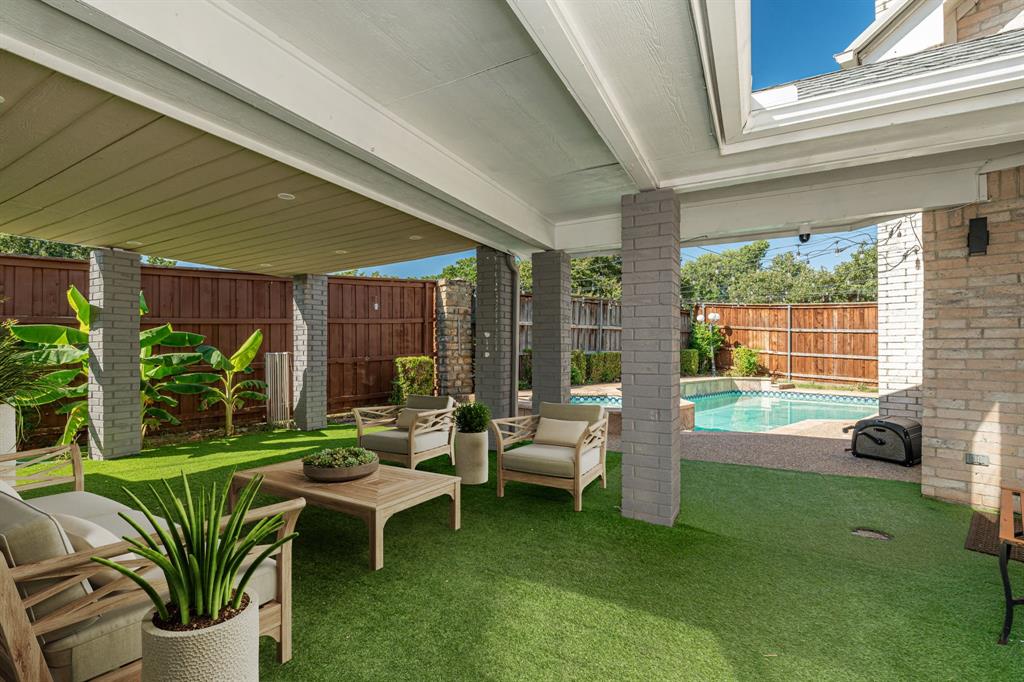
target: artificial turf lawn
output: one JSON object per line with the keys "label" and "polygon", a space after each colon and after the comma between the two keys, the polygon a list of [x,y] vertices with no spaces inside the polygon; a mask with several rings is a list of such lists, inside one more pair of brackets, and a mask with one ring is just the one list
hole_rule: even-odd
{"label": "artificial turf lawn", "polygon": [[[657,527],[619,517],[619,456],[609,453],[609,489],[587,488],[582,513],[574,513],[566,492],[510,482],[503,500],[496,499],[494,482],[462,488],[462,531],[449,530],[446,497],[393,516],[385,530],[385,567],[377,573],[367,570],[367,534],[360,521],[308,506],[300,517],[295,551],[294,660],[277,665],[271,640],[263,639],[260,671],[266,680],[614,679],[879,680],[1007,680],[1024,678],[1024,612],[1009,646],[995,645],[1003,614],[996,558],[963,550],[971,510],[923,498],[915,484],[683,461],[682,511],[674,528]],[[314,433],[280,431],[156,449],[122,460],[86,463],[86,490],[128,501],[120,485],[143,493],[144,483],[186,471],[196,480],[224,482],[232,468],[247,468],[297,457],[321,446],[354,444],[354,428],[333,427]],[[852,526],[874,527],[894,535],[890,543],[852,537]],[[420,465],[421,469],[452,473],[445,457]]]}

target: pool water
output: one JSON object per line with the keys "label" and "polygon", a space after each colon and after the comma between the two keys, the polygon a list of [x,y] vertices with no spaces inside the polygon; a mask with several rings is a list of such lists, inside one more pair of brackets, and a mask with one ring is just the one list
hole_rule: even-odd
{"label": "pool water", "polygon": [[[722,393],[687,398],[695,404],[695,430],[712,431],[762,432],[808,419],[833,419],[854,421],[876,414],[878,409],[876,399],[851,396],[826,395],[772,391],[742,392],[733,391]],[[621,398],[614,396],[573,396],[572,402],[579,403],[601,404],[611,407],[621,407]]]}

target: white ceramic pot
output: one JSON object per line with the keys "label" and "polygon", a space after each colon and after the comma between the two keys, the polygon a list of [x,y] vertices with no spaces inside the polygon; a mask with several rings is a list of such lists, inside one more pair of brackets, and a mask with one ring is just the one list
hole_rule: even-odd
{"label": "white ceramic pot", "polygon": [[0,403],[0,454],[5,454],[13,452],[17,449],[17,433],[16,410],[12,407],[4,403]]}
{"label": "white ceramic pot", "polygon": [[472,433],[457,432],[455,436],[455,461],[456,473],[462,480],[462,484],[476,485],[486,483],[488,479],[488,432]]}
{"label": "white ceramic pot", "polygon": [[158,629],[151,621],[151,615],[146,617],[142,625],[142,682],[259,682],[259,605],[257,596],[250,591],[248,605],[241,613],[228,620],[208,628],[182,632]]}

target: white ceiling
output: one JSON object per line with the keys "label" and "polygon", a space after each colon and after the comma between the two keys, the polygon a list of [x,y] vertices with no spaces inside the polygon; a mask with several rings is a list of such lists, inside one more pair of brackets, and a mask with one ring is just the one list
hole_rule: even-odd
{"label": "white ceiling", "polygon": [[430,137],[556,222],[617,207],[621,195],[635,188],[507,5],[497,0],[390,0],[386,2],[322,2],[285,3],[278,0],[232,0],[234,6],[413,127],[427,132]]}

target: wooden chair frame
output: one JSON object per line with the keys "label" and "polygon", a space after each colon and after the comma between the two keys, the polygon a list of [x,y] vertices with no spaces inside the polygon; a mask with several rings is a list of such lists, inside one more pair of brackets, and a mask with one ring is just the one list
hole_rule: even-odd
{"label": "wooden chair frame", "polygon": [[[419,411],[408,429],[408,454],[375,451],[381,460],[396,462],[414,470],[420,462],[447,454],[452,465],[455,461],[454,448],[455,424],[454,415],[456,407],[427,411]],[[367,428],[381,426],[394,426],[404,406],[388,405],[385,406],[354,408],[353,413],[357,427],[357,443],[361,448],[363,439]],[[439,431],[448,431],[448,439],[445,445],[416,453],[414,446],[416,437]]]}
{"label": "wooden chair frame", "polygon": [[1002,646],[1008,643],[1013,624],[1015,607],[1024,605],[1024,597],[1014,597],[1008,566],[1012,549],[1016,547],[1024,547],[1024,528],[1018,531],[1015,519],[1017,514],[1024,515],[1024,488],[1013,488],[1005,487],[1001,489],[998,522],[998,538],[1000,542],[999,564],[1004,593],[1004,623],[998,642]]}
{"label": "wooden chair frame", "polygon": [[[596,479],[601,478],[601,488],[607,488],[606,460],[608,421],[605,417],[591,425],[582,433],[575,446],[573,473],[572,479],[517,471],[504,468],[504,453],[509,446],[535,438],[540,415],[527,415],[516,417],[494,420],[490,424],[497,447],[497,494],[499,498],[504,497],[506,481],[516,481],[567,490],[573,497],[575,511],[581,511],[583,490]],[[582,454],[595,447],[600,447],[599,463],[587,471],[582,471]]]}
{"label": "wooden chair frame", "polygon": [[[29,622],[26,609],[102,571],[110,570],[90,560],[92,556],[113,557],[132,551],[132,547],[127,541],[10,569],[0,560],[0,595],[4,596],[0,633],[7,642],[20,682],[33,682],[51,679],[37,637],[96,617],[123,606],[150,602],[149,598],[134,582],[123,576],[49,613],[33,622]],[[286,543],[273,554],[276,559],[277,599],[266,603],[259,610],[260,634],[272,637],[277,643],[277,659],[282,664],[292,658],[292,543]],[[33,472],[26,482],[14,487],[24,490],[73,481],[76,492],[84,490],[81,455],[77,445],[71,445],[0,456],[0,462],[17,461],[18,469],[66,454],[71,456],[72,476],[46,475],[69,465],[67,461],[60,461],[43,471]],[[302,497],[250,510],[245,517],[246,525],[278,514],[283,514],[284,525],[276,534],[278,539],[294,531],[299,515],[306,503]],[[93,679],[104,682],[120,682],[139,679],[142,661],[138,660]],[[54,580],[53,584],[26,597],[20,595],[17,583]],[[155,566],[145,558],[122,562],[137,572],[149,570]],[[21,608],[12,608],[5,597],[16,594]],[[161,579],[152,583],[157,590],[166,586]],[[254,548],[250,555],[257,556],[264,547]],[[230,520],[226,515],[222,520],[222,527]],[[160,542],[155,532],[151,537]]]}

